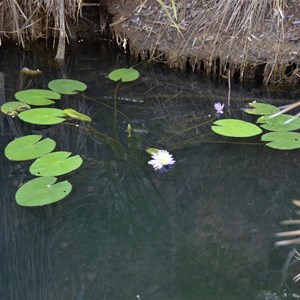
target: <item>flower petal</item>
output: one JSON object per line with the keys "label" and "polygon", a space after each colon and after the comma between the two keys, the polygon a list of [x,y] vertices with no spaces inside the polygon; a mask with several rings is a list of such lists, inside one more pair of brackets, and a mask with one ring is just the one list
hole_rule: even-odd
{"label": "flower petal", "polygon": [[148,161],[148,164],[152,165],[155,170],[160,169],[164,166],[157,160],[153,160],[155,159]]}

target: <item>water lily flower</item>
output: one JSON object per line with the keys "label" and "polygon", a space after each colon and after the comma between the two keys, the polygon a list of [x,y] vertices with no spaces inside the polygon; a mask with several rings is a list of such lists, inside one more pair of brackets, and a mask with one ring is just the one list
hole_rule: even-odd
{"label": "water lily flower", "polygon": [[224,113],[223,108],[224,110],[224,104],[220,103],[221,102],[216,102],[214,105],[215,111],[216,109],[216,114],[219,115]]}
{"label": "water lily flower", "polygon": [[148,161],[148,164],[152,165],[154,169],[154,170],[162,172],[166,171],[175,164],[175,160],[174,160],[172,155],[167,151],[165,150],[161,150],[157,149],[157,151],[152,153],[151,158],[152,156],[152,160]]}

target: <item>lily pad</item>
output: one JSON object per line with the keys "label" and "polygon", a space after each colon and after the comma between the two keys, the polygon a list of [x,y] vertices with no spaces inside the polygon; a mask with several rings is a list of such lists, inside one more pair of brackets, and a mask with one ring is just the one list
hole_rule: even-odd
{"label": "lily pad", "polygon": [[79,93],[77,92],[79,91],[84,91],[87,89],[87,85],[82,82],[76,80],[68,79],[56,79],[54,80],[53,80],[48,83],[48,87],[52,90],[61,94],[65,94],[70,95]]}
{"label": "lily pad", "polygon": [[66,120],[65,119],[66,115],[64,111],[59,109],[53,108],[34,108],[36,109],[32,109],[19,113],[19,118],[26,122],[33,124],[44,125],[48,125],[57,124],[62,122]]}
{"label": "lily pad", "polygon": [[69,117],[83,121],[91,122],[91,118],[88,116],[78,112],[76,110],[69,108],[68,109],[64,109],[65,114]]}
{"label": "lily pad", "polygon": [[49,100],[52,99],[59,100],[61,97],[61,95],[53,91],[42,89],[31,89],[27,90],[23,90],[16,93],[15,96],[16,99],[27,104],[32,105],[42,106],[49,105],[55,103],[53,100]]}
{"label": "lily pad", "polygon": [[14,101],[12,102],[8,102],[4,103],[1,107],[1,111],[5,114],[11,116],[16,116],[18,113],[19,112],[29,109],[30,109],[30,106],[24,103],[18,101]]}
{"label": "lily pad", "polygon": [[263,135],[262,134],[261,140],[265,142],[270,142],[265,145],[271,148],[282,150],[290,150],[300,148],[300,133],[294,132],[271,132]]}
{"label": "lily pad", "polygon": [[31,180],[22,185],[19,189],[16,194],[16,201],[19,205],[28,207],[41,206],[53,203],[59,201],[64,198],[70,193],[72,189],[72,185],[67,181],[60,182],[56,183],[57,179],[56,177],[40,177]]}
{"label": "lily pad", "polygon": [[60,151],[56,152],[53,152],[43,156],[34,161],[30,167],[30,173],[37,176],[57,176],[65,174],[75,170],[80,167],[83,161],[81,157],[78,155],[70,157],[71,152]]}
{"label": "lily pad", "polygon": [[211,129],[216,133],[223,136],[232,137],[249,137],[257,135],[261,133],[262,131],[259,127],[254,124],[245,121],[234,119],[225,119],[223,120],[218,120],[213,123],[213,124],[217,126],[211,126]]}
{"label": "lily pad", "polygon": [[151,155],[156,154],[158,153],[158,149],[154,148],[150,148],[146,149],[146,152]]}
{"label": "lily pad", "polygon": [[6,146],[5,151],[5,156],[9,159],[14,161],[18,161],[29,160],[37,158],[49,153],[53,151],[56,145],[55,141],[51,139],[47,138],[42,140],[42,135],[29,135],[27,136],[19,137],[12,141]]}
{"label": "lily pad", "polygon": [[258,115],[270,115],[280,111],[281,110],[277,107],[269,104],[254,102],[248,103],[248,105],[252,107],[243,109],[243,111],[249,114]]}
{"label": "lily pad", "polygon": [[294,117],[286,114],[282,114],[270,119],[269,116],[263,116],[259,118],[258,117],[257,123],[263,124],[259,126],[270,131],[291,131],[300,129],[300,119],[298,118],[297,118],[290,122],[286,124],[284,123],[286,122],[292,118]]}
{"label": "lily pad", "polygon": [[132,68],[119,68],[121,69],[117,69],[109,73],[108,78],[113,81],[117,81],[121,80],[123,82],[130,82],[135,80],[140,77],[138,76],[140,75],[138,71]]}

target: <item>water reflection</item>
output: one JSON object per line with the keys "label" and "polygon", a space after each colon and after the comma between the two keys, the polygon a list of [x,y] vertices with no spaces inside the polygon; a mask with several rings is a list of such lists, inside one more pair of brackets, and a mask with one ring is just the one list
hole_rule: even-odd
{"label": "water reflection", "polygon": [[[29,178],[27,163],[9,162],[1,155],[1,244],[1,280],[0,291],[4,299],[146,299],[208,299],[275,299],[275,294],[282,298],[284,294],[298,293],[289,279],[286,285],[282,284],[281,268],[288,252],[287,248],[278,249],[274,247],[274,235],[279,229],[279,221],[291,214],[291,200],[298,197],[299,151],[277,152],[258,144],[258,139],[247,140],[250,144],[220,143],[220,139],[210,132],[209,124],[216,100],[226,103],[227,95],[226,84],[190,78],[143,64],[139,66],[143,78],[131,85],[123,85],[116,90],[116,85],[105,77],[114,67],[135,64],[114,54],[91,47],[76,49],[76,55],[69,55],[64,70],[54,68],[50,54],[7,52],[0,69],[8,77],[5,83],[7,99],[12,97],[18,85],[18,73],[22,66],[35,67],[43,70],[43,76],[28,82],[28,87],[46,87],[49,80],[63,76],[84,81],[89,88],[85,95],[66,99],[58,104],[63,107],[71,107],[94,118],[92,124],[64,124],[49,128],[31,127],[2,117],[1,152],[14,136],[37,131],[56,140],[58,148],[82,155],[85,161],[82,168],[68,176],[74,187],[71,196],[59,203],[41,208],[25,208],[15,205],[14,194],[18,186]],[[150,157],[144,150],[149,147],[171,150],[177,163],[170,173],[156,174],[147,163]],[[240,116],[239,106],[253,97],[248,89],[235,88],[232,92],[232,104],[223,115]],[[129,121],[136,130],[129,140],[126,130]],[[120,98],[115,108],[114,101],[115,92]],[[283,102],[282,98],[273,97],[275,104]]]}

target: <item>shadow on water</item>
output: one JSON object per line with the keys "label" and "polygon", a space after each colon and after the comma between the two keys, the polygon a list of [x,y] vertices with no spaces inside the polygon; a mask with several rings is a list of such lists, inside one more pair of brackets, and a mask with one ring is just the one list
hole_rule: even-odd
{"label": "shadow on water", "polygon": [[[102,45],[95,47],[81,45],[68,56],[64,68],[55,68],[51,53],[46,53],[37,47],[36,51],[25,53],[15,48],[1,49],[0,71],[5,74],[5,98],[12,99],[20,84],[19,72],[22,67],[41,68],[43,75],[25,82],[27,88],[45,88],[50,80],[63,77],[81,80],[89,86],[84,96],[66,97],[57,104],[61,107],[71,107],[94,118],[91,124],[71,122],[49,128],[35,127],[1,116],[1,236],[0,249],[1,257],[0,292],[2,299],[63,299],[141,299],[181,300],[192,299],[280,299],[299,292],[299,288],[291,280],[297,271],[296,267],[281,274],[288,248],[274,248],[274,235],[279,229],[279,221],[292,214],[291,200],[299,196],[299,151],[281,152],[268,149],[259,143],[258,139],[224,143],[210,131],[210,124],[214,117],[213,104],[216,100],[226,103],[228,94],[227,84],[168,71],[162,67],[141,64],[137,66],[142,76],[136,83],[118,86],[107,79],[107,74],[115,68],[138,64]],[[68,177],[73,185],[72,195],[57,204],[39,208],[24,208],[15,204],[14,195],[19,185],[32,177],[28,172],[29,162],[9,162],[3,155],[4,148],[12,138],[32,132],[39,132],[56,140],[57,148],[79,154],[84,158],[84,165]],[[271,102],[280,105],[293,100],[293,95],[287,100],[281,95],[269,95],[256,87],[235,86],[232,90],[231,106],[226,108],[225,117],[240,117],[240,106],[252,100]],[[169,174],[156,174],[147,163],[149,156],[145,151],[148,146],[171,150],[177,163]],[[129,121],[136,130],[131,138],[127,137],[126,129]],[[116,93],[118,97],[116,114],[114,99]]]}

